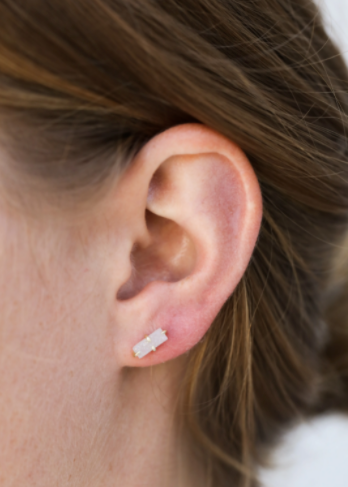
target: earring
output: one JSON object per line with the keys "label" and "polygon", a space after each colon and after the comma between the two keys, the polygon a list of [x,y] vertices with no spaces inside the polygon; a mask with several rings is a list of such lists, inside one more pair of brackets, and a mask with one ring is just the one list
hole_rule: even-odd
{"label": "earring", "polygon": [[157,347],[169,339],[166,335],[167,331],[160,328],[147,336],[133,347],[134,357],[142,358],[152,351],[155,352]]}

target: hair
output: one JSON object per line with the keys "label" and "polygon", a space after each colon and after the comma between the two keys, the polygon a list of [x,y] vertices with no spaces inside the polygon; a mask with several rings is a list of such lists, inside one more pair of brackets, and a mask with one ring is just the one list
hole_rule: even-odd
{"label": "hair", "polygon": [[338,50],[325,32],[320,14],[311,0],[102,0],[30,0],[3,0],[0,5],[0,124],[5,145],[12,157],[11,172],[16,173],[15,184],[42,181],[52,197],[91,202],[93,194],[101,194],[110,181],[129,165],[135,152],[154,135],[174,125],[189,122],[203,123],[237,143],[247,155],[257,175],[263,195],[264,212],[260,233],[251,261],[239,285],[227,301],[202,341],[191,352],[182,394],[184,414],[194,447],[207,468],[207,486],[257,486],[254,470],[268,448],[285,428],[307,415],[335,408],[344,409],[348,403],[348,348],[347,312],[341,309],[346,293],[344,272],[337,280],[333,271],[339,267],[348,221],[347,132],[348,128],[347,69]]}

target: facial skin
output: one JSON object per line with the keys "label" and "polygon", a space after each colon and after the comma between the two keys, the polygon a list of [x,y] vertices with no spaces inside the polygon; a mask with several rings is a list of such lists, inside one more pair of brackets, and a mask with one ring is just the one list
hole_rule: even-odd
{"label": "facial skin", "polygon": [[[100,204],[81,219],[44,213],[38,218],[10,209],[4,197],[0,202],[0,429],[0,485],[6,487],[120,486],[189,487],[202,484],[197,472],[184,453],[185,440],[177,426],[175,410],[188,352],[203,336],[226,299],[238,283],[249,261],[259,231],[262,209],[259,186],[249,163],[238,147],[210,129],[197,125],[184,125],[167,130],[150,141]],[[146,335],[160,327],[168,331],[168,341],[142,360],[132,356],[132,347]]]}

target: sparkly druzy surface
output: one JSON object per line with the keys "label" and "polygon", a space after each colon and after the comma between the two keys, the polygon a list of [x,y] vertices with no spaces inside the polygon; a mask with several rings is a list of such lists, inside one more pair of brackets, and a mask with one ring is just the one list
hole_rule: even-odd
{"label": "sparkly druzy surface", "polygon": [[142,358],[149,353],[153,351],[152,347],[156,348],[169,339],[160,327],[148,336],[149,340],[145,338],[133,347],[133,351],[138,354],[137,357]]}

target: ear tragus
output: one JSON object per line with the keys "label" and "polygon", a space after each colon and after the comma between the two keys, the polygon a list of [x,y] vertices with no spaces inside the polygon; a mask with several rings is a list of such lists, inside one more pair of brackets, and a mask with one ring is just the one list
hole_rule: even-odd
{"label": "ear tragus", "polygon": [[118,300],[125,300],[133,297],[140,292],[149,283],[155,281],[175,282],[183,279],[191,273],[196,261],[196,253],[193,242],[185,230],[172,220],[157,215],[146,209],[146,222],[151,241],[145,247],[135,243],[130,257],[132,265],[132,272],[130,278],[119,290],[117,297]]}

